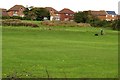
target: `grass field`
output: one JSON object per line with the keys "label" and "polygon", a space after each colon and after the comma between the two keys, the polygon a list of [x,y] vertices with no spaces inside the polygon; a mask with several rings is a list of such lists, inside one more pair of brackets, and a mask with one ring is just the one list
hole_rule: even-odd
{"label": "grass field", "polygon": [[5,77],[13,76],[18,77],[33,77],[40,78],[38,77],[44,78],[48,78],[48,76],[51,78],[103,78],[113,78],[118,77],[118,33],[117,31],[109,30],[105,29],[105,35],[101,36],[94,36],[95,33],[99,33],[100,32],[100,28],[86,27],[82,28],[74,27],[51,27],[50,31],[47,27],[45,28],[40,28],[20,27],[4,27],[3,25],[3,55],[2,53],[3,63],[2,62],[3,69],[2,76]]}

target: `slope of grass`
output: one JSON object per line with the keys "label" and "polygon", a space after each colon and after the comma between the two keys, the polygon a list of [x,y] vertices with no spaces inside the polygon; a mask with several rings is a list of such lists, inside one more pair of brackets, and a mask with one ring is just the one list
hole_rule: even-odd
{"label": "slope of grass", "polygon": [[105,35],[101,36],[94,36],[94,33],[99,33],[100,28],[95,28],[89,27],[91,28],[85,27],[87,28],[69,27],[51,27],[50,31],[47,27],[45,28],[39,28],[19,27],[3,27],[3,77],[11,76],[22,77],[41,77],[46,78],[48,77],[47,72],[51,78],[60,78],[64,77],[71,78],[106,78],[110,77],[113,78],[118,76],[118,49],[117,45],[118,45],[117,31],[107,30],[105,30]]}

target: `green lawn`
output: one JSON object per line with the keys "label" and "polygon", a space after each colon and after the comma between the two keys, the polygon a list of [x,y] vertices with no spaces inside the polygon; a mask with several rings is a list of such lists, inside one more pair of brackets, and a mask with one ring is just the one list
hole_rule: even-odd
{"label": "green lawn", "polygon": [[101,36],[94,36],[95,33],[99,33],[100,32],[100,28],[86,27],[82,28],[74,27],[51,27],[52,30],[48,30],[48,28],[40,28],[20,27],[4,27],[3,25],[2,35],[3,33],[3,55],[2,53],[3,63],[2,62],[3,69],[2,76],[5,77],[9,76],[22,77],[34,77],[39,78],[39,77],[43,78],[47,78],[48,77],[47,72],[51,78],[66,78],[64,77],[71,78],[113,78],[118,77],[118,33],[117,31],[109,30],[105,29],[105,35]]}

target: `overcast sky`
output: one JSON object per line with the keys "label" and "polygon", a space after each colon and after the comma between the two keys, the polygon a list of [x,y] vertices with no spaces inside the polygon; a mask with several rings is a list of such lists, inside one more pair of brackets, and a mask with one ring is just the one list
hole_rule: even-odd
{"label": "overcast sky", "polygon": [[118,12],[118,3],[120,0],[2,0],[0,3],[0,8],[4,8],[8,9],[13,6],[17,4],[20,5],[22,5],[26,7],[28,4],[28,6],[43,7],[52,7],[59,11],[64,8],[68,8],[76,12],[76,11],[91,10],[103,10],[110,11],[108,10],[115,11],[117,14]]}

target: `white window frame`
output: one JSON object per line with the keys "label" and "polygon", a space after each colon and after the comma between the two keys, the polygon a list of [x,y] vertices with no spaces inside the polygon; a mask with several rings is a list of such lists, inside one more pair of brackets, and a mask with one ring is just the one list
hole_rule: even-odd
{"label": "white window frame", "polygon": [[116,19],[111,19],[114,21]]}
{"label": "white window frame", "polygon": [[108,17],[108,15],[105,16]]}
{"label": "white window frame", "polygon": [[112,17],[115,17],[113,14]]}
{"label": "white window frame", "polygon": [[70,14],[65,14],[68,16]]}

